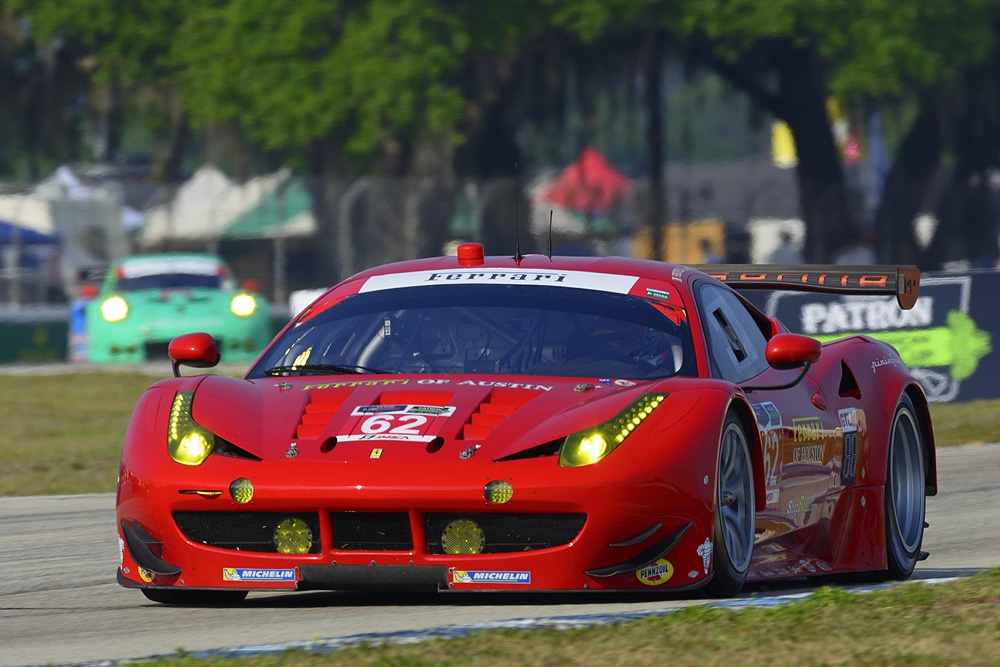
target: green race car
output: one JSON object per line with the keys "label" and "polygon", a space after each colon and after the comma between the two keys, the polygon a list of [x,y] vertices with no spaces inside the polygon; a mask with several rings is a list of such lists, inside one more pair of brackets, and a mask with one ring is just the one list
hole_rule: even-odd
{"label": "green race car", "polygon": [[99,293],[87,304],[85,312],[88,354],[87,359],[94,363],[123,362],[140,362],[167,358],[167,347],[171,339],[181,334],[199,331],[210,333],[216,338],[223,361],[253,361],[270,339],[269,306],[265,298],[252,289],[240,288],[231,269],[218,256],[196,253],[131,255],[115,261],[109,268]]}

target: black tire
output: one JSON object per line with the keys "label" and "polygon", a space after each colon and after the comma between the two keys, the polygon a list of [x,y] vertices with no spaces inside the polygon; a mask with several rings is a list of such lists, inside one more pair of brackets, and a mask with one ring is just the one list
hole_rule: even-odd
{"label": "black tire", "polygon": [[718,451],[718,466],[716,476],[716,491],[713,559],[714,574],[706,589],[710,594],[720,597],[730,597],[739,593],[745,582],[749,570],[755,535],[755,506],[753,472],[746,432],[742,422],[734,412],[730,411],[724,423]]}
{"label": "black tire", "polygon": [[151,601],[163,604],[193,606],[225,606],[238,604],[247,597],[248,591],[235,590],[227,591],[201,590],[183,590],[168,588],[142,588],[142,593]]}
{"label": "black tire", "polygon": [[889,442],[885,492],[885,520],[887,565],[886,578],[901,580],[908,578],[912,573],[920,554],[925,520],[925,479],[922,437],[914,406],[909,396],[904,395],[897,406],[893,417]]}

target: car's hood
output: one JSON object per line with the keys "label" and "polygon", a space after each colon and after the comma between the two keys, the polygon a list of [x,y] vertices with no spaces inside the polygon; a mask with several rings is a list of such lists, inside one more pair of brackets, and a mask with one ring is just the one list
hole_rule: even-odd
{"label": "car's hood", "polygon": [[[193,404],[193,419],[222,438],[263,459],[295,457],[331,460],[367,460],[376,448],[392,448],[395,461],[418,460],[431,448],[476,449],[477,458],[499,459],[563,439],[566,435],[610,419],[645,392],[669,393],[678,389],[692,388],[699,380],[680,378],[647,382],[506,376],[363,376],[273,378],[246,380],[210,375],[198,385]],[[656,412],[687,412],[697,400],[697,392],[687,392],[686,407],[675,404],[673,410],[666,406]]]}

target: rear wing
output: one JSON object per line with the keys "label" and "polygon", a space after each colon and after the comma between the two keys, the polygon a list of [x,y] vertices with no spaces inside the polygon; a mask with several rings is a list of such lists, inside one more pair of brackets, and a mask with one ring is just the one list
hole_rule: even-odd
{"label": "rear wing", "polygon": [[845,294],[894,295],[901,309],[911,309],[918,298],[920,270],[913,266],[874,265],[868,266],[836,265],[824,265],[710,264],[689,266],[723,282],[737,290],[753,289],[803,291]]}

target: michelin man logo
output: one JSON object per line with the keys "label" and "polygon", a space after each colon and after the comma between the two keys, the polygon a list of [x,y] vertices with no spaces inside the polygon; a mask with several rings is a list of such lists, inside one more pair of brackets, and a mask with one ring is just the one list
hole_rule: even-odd
{"label": "michelin man logo", "polygon": [[702,557],[703,563],[704,573],[707,574],[709,570],[713,552],[713,544],[708,538],[697,548],[697,554]]}

